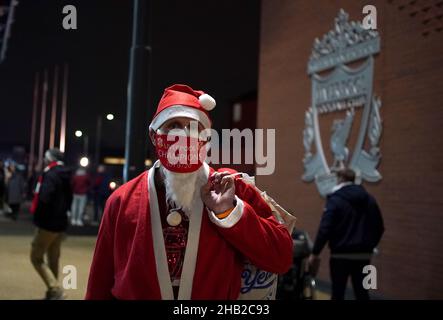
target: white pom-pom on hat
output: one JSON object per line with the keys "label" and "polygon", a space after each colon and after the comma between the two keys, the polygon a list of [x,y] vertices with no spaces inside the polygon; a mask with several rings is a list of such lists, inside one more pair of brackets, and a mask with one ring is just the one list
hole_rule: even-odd
{"label": "white pom-pom on hat", "polygon": [[199,96],[199,102],[204,109],[208,111],[210,111],[215,108],[216,104],[216,102],[214,98],[207,94],[203,94]]}

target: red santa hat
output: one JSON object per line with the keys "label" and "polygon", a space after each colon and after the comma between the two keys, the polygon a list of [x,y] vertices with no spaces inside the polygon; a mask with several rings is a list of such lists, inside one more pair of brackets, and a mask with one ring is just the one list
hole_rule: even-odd
{"label": "red santa hat", "polygon": [[209,116],[209,111],[215,107],[216,103],[212,97],[202,91],[194,90],[190,86],[179,84],[175,84],[165,89],[164,93],[160,101],[156,112],[149,127],[155,131],[165,122],[170,119],[178,117],[187,117],[198,121],[202,124],[204,128],[211,128],[211,120]]}

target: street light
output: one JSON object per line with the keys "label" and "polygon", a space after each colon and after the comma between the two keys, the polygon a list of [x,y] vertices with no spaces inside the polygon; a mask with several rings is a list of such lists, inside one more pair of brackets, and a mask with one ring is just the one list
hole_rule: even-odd
{"label": "street light", "polygon": [[[96,126],[97,130],[95,148],[95,165],[97,165],[98,167],[100,160],[100,148],[102,129],[102,119],[103,115],[98,115],[97,120],[97,124]],[[114,115],[110,113],[106,115],[106,118],[109,122],[110,121],[114,120]]]}
{"label": "street light", "polygon": [[113,182],[110,182],[109,186],[111,190],[114,190],[115,189],[117,185],[116,182],[112,181]]}
{"label": "street light", "polygon": [[[88,154],[89,139],[88,135],[85,134],[84,136],[83,143],[83,152],[86,157]],[[83,136],[83,132],[80,130],[76,130],[75,132],[75,136],[78,138],[82,137]]]}
{"label": "street light", "polygon": [[86,157],[82,157],[80,160],[80,165],[83,167],[87,167],[89,163],[89,159]]}

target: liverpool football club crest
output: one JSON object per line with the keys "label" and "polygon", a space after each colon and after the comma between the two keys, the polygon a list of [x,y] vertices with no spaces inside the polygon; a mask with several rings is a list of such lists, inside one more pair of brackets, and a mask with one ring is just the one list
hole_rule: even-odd
{"label": "liverpool football club crest", "polygon": [[377,31],[364,29],[360,22],[350,21],[347,13],[341,9],[335,20],[334,29],[330,31],[320,39],[315,39],[311,55],[308,64],[308,73],[312,82],[312,104],[305,114],[305,128],[303,132],[303,138],[305,153],[303,161],[304,167],[304,173],[302,179],[307,182],[315,181],[318,191],[322,196],[326,196],[337,183],[334,171],[346,167],[352,168],[356,172],[358,181],[378,182],[382,177],[377,169],[381,156],[379,145],[382,131],[382,123],[380,115],[381,100],[375,96],[372,89],[374,66],[374,57],[380,50],[380,39]]}

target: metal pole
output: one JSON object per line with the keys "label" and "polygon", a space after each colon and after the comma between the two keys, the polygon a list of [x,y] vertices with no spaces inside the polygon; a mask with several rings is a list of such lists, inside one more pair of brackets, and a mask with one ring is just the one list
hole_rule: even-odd
{"label": "metal pole", "polygon": [[61,152],[65,152],[66,140],[66,125],[67,107],[68,81],[69,67],[66,63],[64,66],[64,72],[62,100],[61,124],[60,131],[60,148],[59,148]]}
{"label": "metal pole", "polygon": [[89,152],[88,149],[89,151],[89,136],[85,136],[85,143],[84,147],[85,157],[87,157]]}
{"label": "metal pole", "polygon": [[35,148],[36,126],[37,111],[38,105],[38,100],[39,78],[39,74],[37,71],[35,75],[35,80],[33,98],[33,107],[32,118],[31,131],[30,152],[28,166],[28,177],[31,177],[33,171],[34,171],[35,152]]}
{"label": "metal pole", "polygon": [[127,117],[125,143],[125,162],[123,176],[125,182],[133,178],[145,170],[145,161],[147,153],[148,129],[148,110],[150,106],[149,99],[151,98],[150,87],[150,75],[151,71],[150,58],[151,53],[150,40],[150,12],[151,14],[150,0],[134,0],[133,9],[133,24],[132,45],[130,53],[130,63],[129,68]]}
{"label": "metal pole", "polygon": [[41,114],[40,131],[39,152],[38,166],[39,170],[43,170],[42,166],[44,147],[45,137],[45,133],[46,111],[47,98],[48,84],[48,73],[46,69],[44,71],[44,79],[42,97],[42,109]]}
{"label": "metal pole", "polygon": [[10,5],[8,10],[8,14],[5,31],[3,37],[2,44],[0,54],[0,63],[5,59],[6,55],[8,40],[10,36],[11,32],[12,24],[14,21],[14,14],[15,6],[19,5],[18,4],[18,1],[14,0],[10,0]]}
{"label": "metal pole", "polygon": [[55,66],[54,75],[54,79],[52,97],[52,102],[51,121],[50,138],[49,147],[52,148],[55,146],[55,136],[56,124],[57,104],[58,83],[58,66]]}
{"label": "metal pole", "polygon": [[96,133],[95,152],[95,164],[97,167],[100,163],[100,149],[101,141],[102,123],[102,115],[99,115],[97,118],[97,122],[96,126],[97,130]]}

